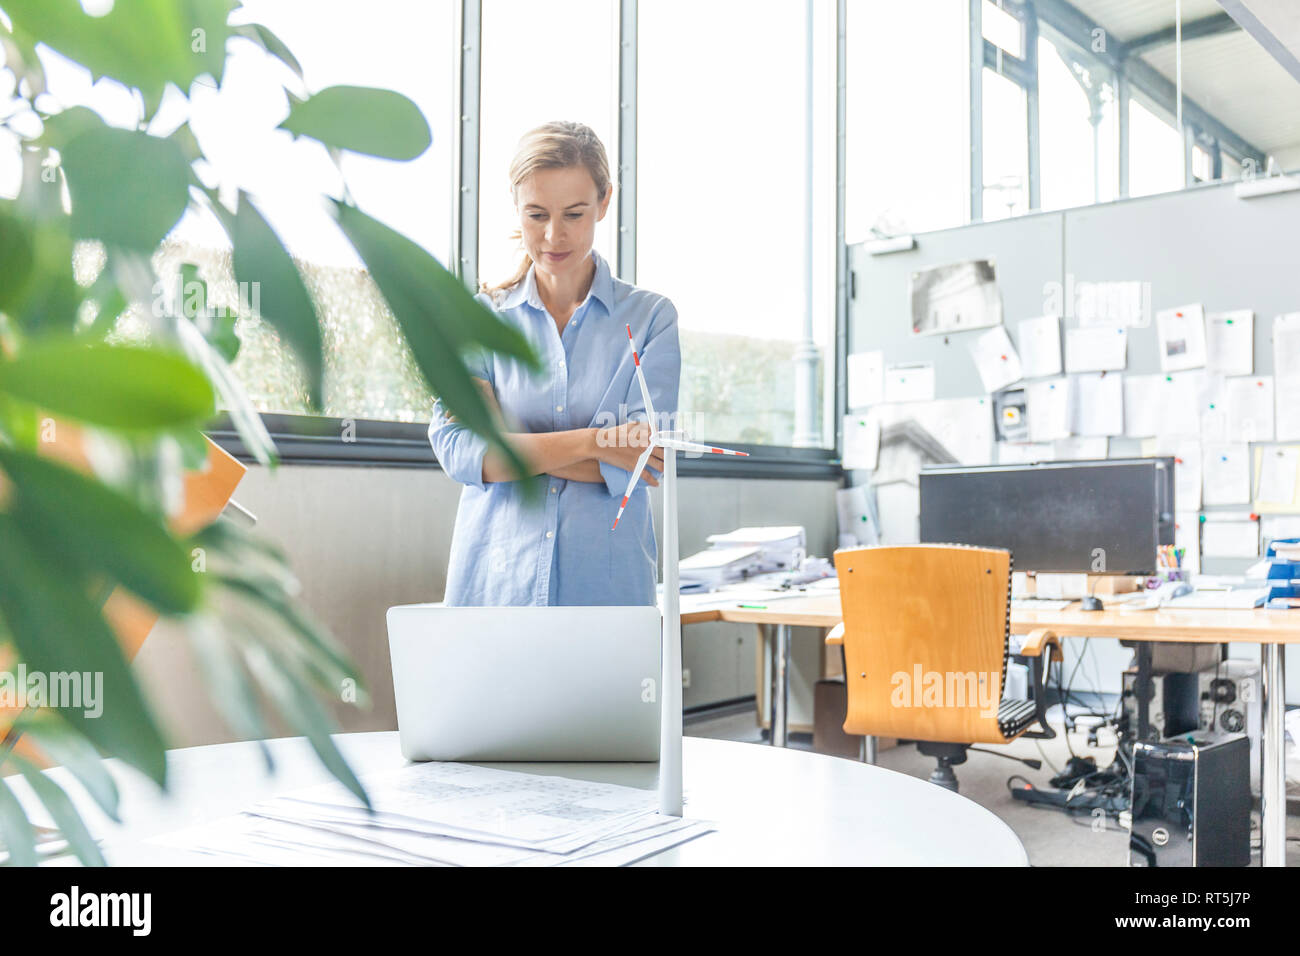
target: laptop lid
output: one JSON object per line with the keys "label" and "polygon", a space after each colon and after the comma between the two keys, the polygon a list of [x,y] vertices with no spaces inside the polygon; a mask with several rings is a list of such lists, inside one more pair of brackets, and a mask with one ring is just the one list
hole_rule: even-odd
{"label": "laptop lid", "polygon": [[390,608],[387,617],[401,750],[409,760],[501,761],[654,761],[658,759],[661,616],[657,607],[503,607],[481,608],[410,605]]}

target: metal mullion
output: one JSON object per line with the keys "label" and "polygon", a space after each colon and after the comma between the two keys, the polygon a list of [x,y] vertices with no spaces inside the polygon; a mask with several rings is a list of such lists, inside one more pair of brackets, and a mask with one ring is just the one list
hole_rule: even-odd
{"label": "metal mullion", "polygon": [[618,67],[618,163],[617,244],[616,269],[618,277],[629,283],[636,284],[637,201],[637,108],[638,0],[620,0]]}
{"label": "metal mullion", "polygon": [[482,35],[481,0],[460,0],[457,31],[460,38],[458,78],[456,96],[458,107],[456,169],[457,201],[454,205],[455,212],[453,257],[455,270],[463,282],[472,289],[478,286],[478,218],[481,99],[481,41]]}

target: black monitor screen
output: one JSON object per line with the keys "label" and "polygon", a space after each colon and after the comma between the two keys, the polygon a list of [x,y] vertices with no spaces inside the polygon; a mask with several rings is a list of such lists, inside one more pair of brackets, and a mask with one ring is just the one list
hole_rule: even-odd
{"label": "black monitor screen", "polygon": [[1173,458],[1154,458],[971,467],[939,466],[924,469],[920,475],[920,534],[922,542],[963,544],[1010,549],[1016,571],[1154,574],[1157,547],[1173,543]]}

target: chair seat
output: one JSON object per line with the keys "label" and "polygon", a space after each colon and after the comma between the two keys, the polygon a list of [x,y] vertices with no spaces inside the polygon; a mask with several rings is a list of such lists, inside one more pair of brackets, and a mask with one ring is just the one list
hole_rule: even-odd
{"label": "chair seat", "polygon": [[1036,708],[1034,703],[1030,701],[1017,699],[1005,699],[1000,702],[997,717],[998,724],[1003,735],[1009,739],[1018,735],[1034,722],[1036,715]]}

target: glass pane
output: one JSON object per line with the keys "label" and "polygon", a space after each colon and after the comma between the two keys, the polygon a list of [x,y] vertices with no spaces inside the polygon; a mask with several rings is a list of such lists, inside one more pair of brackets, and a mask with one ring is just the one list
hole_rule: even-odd
{"label": "glass pane", "polygon": [[961,226],[967,220],[969,201],[969,46],[966,0],[850,0],[847,12],[846,239],[851,244],[873,237],[873,229],[886,236]]}
{"label": "glass pane", "polygon": [[1062,50],[1045,38],[1040,38],[1038,46],[1041,162],[1041,208],[1048,210],[1085,205],[1114,198],[1117,171],[1113,89],[1094,64],[1076,55],[1063,55]]}
{"label": "glass pane", "polygon": [[1013,15],[991,0],[985,0],[982,9],[981,25],[983,38],[991,42],[1006,52],[1018,58],[1023,58],[1023,31],[1020,21]]}
{"label": "glass pane", "polygon": [[[670,297],[678,309],[683,357],[680,405],[686,427],[698,437],[718,442],[829,445],[829,368],[834,360],[835,5],[815,3],[813,61],[807,64],[805,4],[784,2],[756,5],[750,0],[657,0],[639,6],[639,33],[637,284]],[[807,154],[810,76],[813,88],[811,169]]]}
{"label": "glass pane", "polygon": [[[324,345],[324,415],[410,421],[427,419],[430,400],[395,323],[353,251],[325,211],[320,195],[342,198],[344,180],[358,207],[413,239],[445,263],[451,256],[456,56],[455,0],[316,0],[311,5],[273,0],[246,0],[235,21],[263,23],[283,40],[302,65],[306,82],[249,40],[232,39],[221,89],[195,84],[188,106],[180,96],[167,96],[153,127],[165,133],[187,119],[211,163],[203,175],[227,197],[242,189],[251,194],[295,257],[321,314]],[[300,97],[337,84],[395,89],[414,101],[430,124],[433,142],[428,152],[409,162],[395,162],[349,153],[341,155],[342,177],[322,145],[276,129],[290,109],[285,89]],[[257,408],[266,412],[306,413],[306,393],[296,362],[271,328],[260,320],[242,315],[236,326],[242,347],[232,368]],[[163,276],[174,275],[183,261],[196,262],[210,285],[211,306],[234,308],[240,302],[230,269],[229,240],[211,215],[183,217],[158,254],[157,265]],[[66,105],[88,102],[117,124],[134,124],[136,106],[120,87],[56,64],[58,97]]]}
{"label": "glass pane", "polygon": [[[520,225],[510,185],[509,168],[521,135],[546,122],[560,120],[581,122],[592,128],[606,148],[613,182],[617,183],[617,59],[618,5],[607,0],[483,0],[482,31],[478,278],[493,285],[512,276],[523,254],[515,235]],[[603,221],[597,225],[595,249],[615,266],[616,197]]]}
{"label": "glass pane", "polygon": [[1134,97],[1130,102],[1129,113],[1130,136],[1129,141],[1129,195],[1139,196],[1180,189],[1184,186],[1184,167],[1182,138],[1175,127],[1158,116]]}
{"label": "glass pane", "polygon": [[983,219],[987,221],[1022,214],[1028,207],[1028,168],[1027,99],[1025,91],[1013,81],[985,67],[983,71]]}

